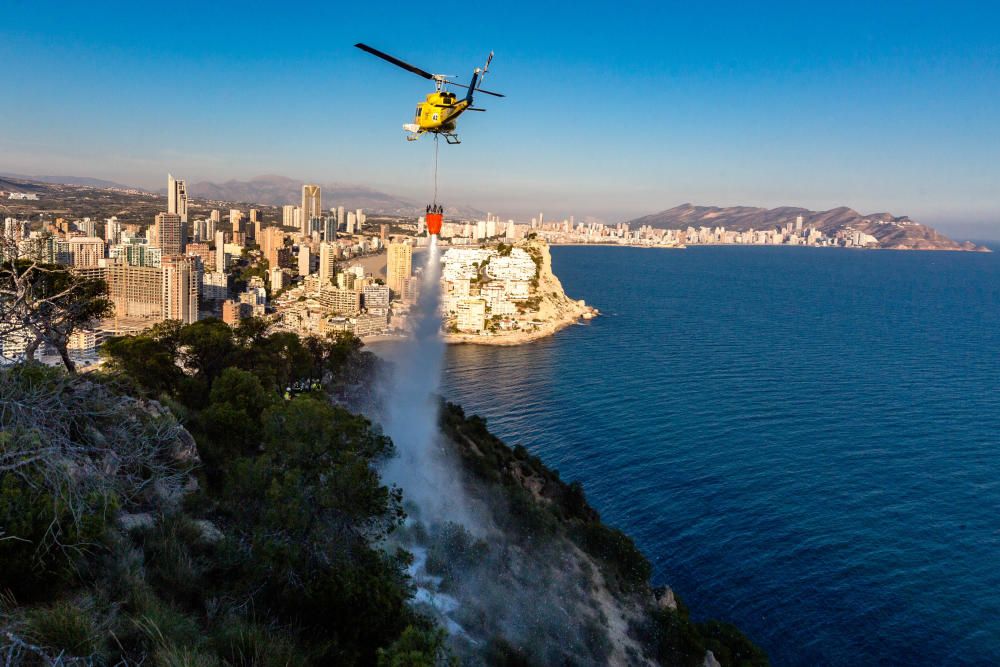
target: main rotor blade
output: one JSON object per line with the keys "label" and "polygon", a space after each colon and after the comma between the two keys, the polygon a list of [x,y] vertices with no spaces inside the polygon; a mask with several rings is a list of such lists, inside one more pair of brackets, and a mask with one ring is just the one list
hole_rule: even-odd
{"label": "main rotor blade", "polygon": [[401,68],[427,79],[433,79],[434,75],[426,71],[411,65],[401,60],[360,42],[354,45],[360,49],[385,60]]}
{"label": "main rotor blade", "polygon": [[[505,95],[500,93],[494,92],[479,88],[476,88],[475,92],[479,92],[490,95],[498,97],[505,97]],[[463,84],[452,82],[448,82],[448,86],[455,86],[463,88],[468,89],[468,86]]]}

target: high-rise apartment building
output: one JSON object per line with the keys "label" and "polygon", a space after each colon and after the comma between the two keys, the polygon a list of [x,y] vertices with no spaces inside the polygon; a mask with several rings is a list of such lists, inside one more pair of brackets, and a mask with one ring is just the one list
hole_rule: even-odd
{"label": "high-rise apartment building", "polygon": [[109,247],[109,256],[111,260],[123,261],[129,265],[147,267],[161,267],[163,252],[158,248],[153,246],[142,238],[127,238],[120,244]]}
{"label": "high-rise apartment building", "polygon": [[163,319],[163,268],[131,265],[123,262],[116,262],[109,265],[106,272],[108,295],[115,308],[115,316],[119,318],[138,318],[159,321]]}
{"label": "high-rise apartment building", "polygon": [[189,324],[198,321],[198,298],[200,283],[197,258],[179,256],[163,257],[162,264],[163,318],[169,320],[177,320],[184,324]]}
{"label": "high-rise apartment building", "polygon": [[323,226],[322,237],[324,241],[333,242],[337,239],[337,225],[335,216],[331,215],[323,218]]}
{"label": "high-rise apartment building", "polygon": [[154,246],[160,248],[164,256],[183,254],[185,250],[186,238],[185,225],[182,221],[180,215],[175,213],[160,213],[155,217],[153,238],[150,239]]}
{"label": "high-rise apartment building", "polygon": [[284,289],[287,285],[285,272],[279,267],[274,267],[269,272],[269,280],[272,293]]}
{"label": "high-rise apartment building", "polygon": [[98,237],[97,229],[97,225],[96,221],[88,217],[76,223],[77,229],[82,232],[84,236],[91,237]]}
{"label": "high-rise apartment building", "polygon": [[362,290],[363,307],[370,313],[375,314],[384,314],[388,312],[390,301],[390,291],[388,287],[384,285],[367,285]]}
{"label": "high-rise apartment building", "polygon": [[292,227],[299,228],[298,220],[299,218],[297,211],[300,209],[294,205],[288,205],[282,206],[282,227]]}
{"label": "high-rise apartment building", "polygon": [[462,298],[456,305],[456,327],[459,331],[468,332],[479,332],[484,328],[485,324],[486,302],[482,298]]}
{"label": "high-rise apartment building", "polygon": [[272,226],[261,230],[260,238],[257,241],[261,249],[263,256],[267,261],[270,268],[276,268],[279,264],[279,251],[284,247],[284,233],[281,228]]}
{"label": "high-rise apartment building", "polygon": [[105,251],[105,243],[103,239],[96,237],[72,237],[66,240],[57,240],[56,246],[57,261],[61,264],[77,267],[96,267],[104,257]]}
{"label": "high-rise apartment building", "polygon": [[309,247],[304,244],[299,245],[298,260],[298,272],[300,276],[308,276],[311,272],[311,256]]}
{"label": "high-rise apartment building", "polygon": [[202,299],[205,301],[222,301],[228,298],[228,280],[226,274],[221,272],[205,272],[202,277]]}
{"label": "high-rise apartment building", "polygon": [[315,296],[316,300],[322,305],[330,309],[335,313],[351,315],[358,313],[361,307],[361,293],[359,290],[338,288],[332,285],[324,285]]}
{"label": "high-rise apartment building", "polygon": [[189,256],[194,256],[199,258],[202,267],[206,270],[214,270],[216,257],[210,246],[207,242],[200,242],[198,243],[189,243],[186,248],[186,254]]}
{"label": "high-rise apartment building", "polygon": [[319,185],[313,184],[304,184],[302,190],[301,216],[300,225],[300,231],[302,235],[307,236],[311,233],[310,223],[313,218],[318,218],[322,216],[321,195],[321,189]]}
{"label": "high-rise apartment building", "polygon": [[329,243],[324,242],[320,245],[318,274],[321,286],[331,283],[335,275],[336,261],[339,255],[339,246]]}
{"label": "high-rise apartment building", "polygon": [[242,227],[243,213],[238,209],[231,209],[229,216],[232,232],[237,233],[242,231]]}
{"label": "high-rise apartment building", "polygon": [[390,289],[398,296],[402,297],[405,291],[407,281],[412,273],[412,248],[409,244],[401,243],[390,243],[388,247],[387,264],[387,283]]}
{"label": "high-rise apartment building", "polygon": [[167,190],[168,202],[167,212],[173,214],[180,216],[181,223],[188,223],[188,196],[186,190],[186,184],[184,180],[175,179],[172,175],[168,174],[168,186]]}
{"label": "high-rise apartment building", "polygon": [[215,265],[215,270],[217,271],[224,272],[227,268],[225,248],[225,233],[222,231],[217,231],[214,238],[216,258]]}

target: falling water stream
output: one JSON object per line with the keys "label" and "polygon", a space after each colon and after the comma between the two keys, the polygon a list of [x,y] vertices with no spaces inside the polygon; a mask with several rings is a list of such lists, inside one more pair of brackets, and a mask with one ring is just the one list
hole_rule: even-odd
{"label": "falling water stream", "polygon": [[[443,449],[438,425],[439,407],[437,395],[441,378],[444,344],[440,334],[440,261],[436,235],[432,234],[428,260],[424,269],[417,303],[410,313],[412,336],[400,345],[399,353],[384,388],[383,429],[395,444],[397,455],[387,463],[383,471],[383,481],[403,489],[409,528],[419,522],[428,527],[454,522],[475,533],[476,523],[469,514],[464,492],[454,467]],[[449,615],[459,607],[457,599],[439,591],[441,579],[426,572],[427,548],[411,537],[403,545],[415,556],[408,570],[416,588],[415,602],[432,608],[443,625],[453,634],[463,634],[463,630]]]}

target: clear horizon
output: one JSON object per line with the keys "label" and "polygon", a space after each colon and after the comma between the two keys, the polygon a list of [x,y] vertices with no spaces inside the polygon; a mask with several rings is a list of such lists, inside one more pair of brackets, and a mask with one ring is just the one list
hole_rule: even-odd
{"label": "clear horizon", "polygon": [[457,12],[447,18],[415,16],[411,8],[306,6],[293,13],[280,6],[172,4],[170,15],[124,3],[74,7],[13,1],[0,28],[0,57],[7,65],[6,103],[0,113],[0,172],[95,177],[159,191],[169,171],[189,182],[245,180],[264,173],[306,181],[352,183],[418,201],[429,197],[432,141],[407,144],[402,129],[429,83],[352,48],[354,41],[366,41],[423,68],[466,78],[491,49],[497,51],[486,86],[509,96],[480,101],[490,112],[462,117],[462,146],[442,146],[441,191],[446,201],[518,217],[542,210],[554,216],[596,216],[615,223],[686,202],[709,205],[796,206],[819,210],[845,205],[866,214],[881,211],[908,216],[960,239],[1000,240],[1000,102],[1000,41],[994,28],[1000,9],[980,3],[912,3],[905,11],[850,2],[822,8],[781,2],[765,8],[639,5],[621,13],[595,3],[568,13],[535,5],[505,5],[505,12]]}

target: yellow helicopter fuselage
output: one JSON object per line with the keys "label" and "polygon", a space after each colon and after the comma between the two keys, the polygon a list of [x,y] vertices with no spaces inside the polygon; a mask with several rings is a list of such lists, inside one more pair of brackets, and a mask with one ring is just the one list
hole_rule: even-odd
{"label": "yellow helicopter fuselage", "polygon": [[453,93],[446,91],[437,91],[427,95],[425,101],[418,103],[413,123],[419,127],[419,131],[435,133],[440,132],[449,132],[454,130],[457,118],[470,106],[470,102],[464,98],[459,98]]}

